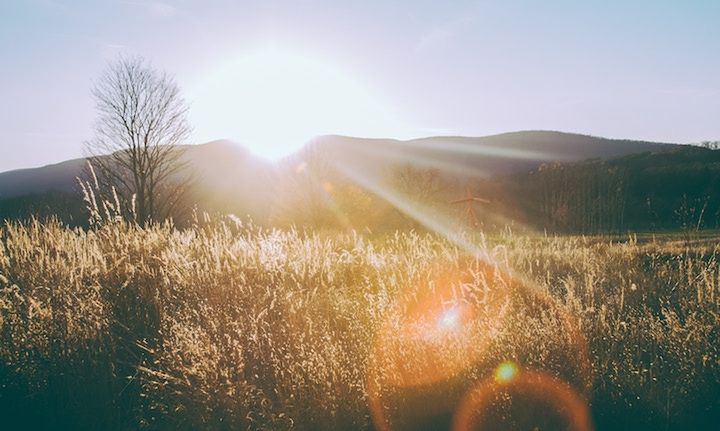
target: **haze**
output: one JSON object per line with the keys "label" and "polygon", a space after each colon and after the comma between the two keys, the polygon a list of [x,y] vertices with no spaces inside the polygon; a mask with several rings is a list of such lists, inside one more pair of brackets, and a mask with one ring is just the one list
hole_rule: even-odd
{"label": "haze", "polygon": [[[46,164],[82,155],[82,142],[90,137],[94,111],[90,88],[109,60],[122,53],[143,55],[158,67],[175,74],[190,104],[196,144],[223,137],[235,140],[263,155],[274,156],[294,150],[315,134],[332,133],[371,137],[407,138],[432,135],[482,135],[524,129],[562,130],[611,137],[687,143],[720,138],[720,49],[720,3],[713,1],[607,1],[591,4],[570,1],[482,2],[358,2],[354,4],[316,1],[274,2],[187,1],[167,2],[119,1],[29,1],[0,4],[0,93],[4,95],[0,108],[0,171]],[[270,68],[276,72],[259,87],[247,83]],[[317,81],[317,71],[330,79]]]}

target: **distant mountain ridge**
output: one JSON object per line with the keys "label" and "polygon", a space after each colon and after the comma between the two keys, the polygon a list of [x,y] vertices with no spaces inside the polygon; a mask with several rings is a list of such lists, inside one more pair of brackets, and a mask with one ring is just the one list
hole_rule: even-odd
{"label": "distant mountain ridge", "polygon": [[[443,136],[422,138],[404,141],[391,139],[371,139],[332,135],[320,136],[293,155],[286,157],[286,161],[304,157],[303,153],[311,144],[326,151],[346,151],[354,163],[365,162],[379,169],[387,165],[411,162],[420,166],[458,168],[466,175],[492,176],[532,170],[543,163],[555,161],[567,162],[598,158],[604,159],[638,153],[664,151],[680,147],[676,144],[602,138],[578,134],[548,131],[520,131],[482,137]],[[229,141],[214,141],[204,144],[187,146],[186,158],[210,190],[216,188],[217,192],[242,194],[243,189],[261,187],[271,189],[278,167],[283,165],[283,160],[275,164],[254,156],[250,151]],[[74,193],[78,191],[76,177],[81,175],[85,165],[85,159],[74,159],[42,167],[9,171],[0,173],[0,199],[4,199],[51,192]]]}
{"label": "distant mountain ridge", "polygon": [[386,168],[386,164],[401,164],[409,162],[421,167],[434,168],[448,174],[455,174],[466,177],[484,177],[525,172],[537,168],[541,163],[556,162],[574,162],[597,158],[606,159],[638,153],[666,151],[681,147],[677,144],[604,138],[578,134],[549,131],[520,131],[480,137],[444,136],[422,138],[404,141],[391,139],[368,139],[333,135],[317,137],[313,143],[322,149],[331,152],[340,148],[353,155],[349,159],[351,163],[360,163],[365,159],[366,163],[379,169]]}
{"label": "distant mountain ridge", "polygon": [[[80,191],[77,178],[82,176],[87,164],[87,159],[79,158],[35,168],[20,169],[0,173],[0,199],[50,192],[71,193]],[[219,140],[197,145],[180,146],[186,150],[185,160],[204,177],[209,177],[220,183],[222,178],[227,179],[233,177],[229,174],[237,173],[237,167],[251,161],[261,167],[267,167],[268,163],[254,156],[243,147],[226,140]]]}
{"label": "distant mountain ridge", "polygon": [[440,141],[461,142],[469,144],[482,144],[490,147],[513,148],[518,150],[537,151],[545,151],[552,154],[561,154],[574,159],[601,158],[609,158],[639,152],[663,150],[679,144],[635,140],[606,138],[574,133],[536,130],[527,131],[511,132],[477,138],[456,136],[423,138],[414,140],[412,142]]}
{"label": "distant mountain ridge", "polygon": [[53,191],[60,192],[72,192],[77,184],[76,178],[82,171],[86,163],[86,159],[73,159],[57,163],[35,168],[28,168],[8,171],[0,173],[0,199]]}

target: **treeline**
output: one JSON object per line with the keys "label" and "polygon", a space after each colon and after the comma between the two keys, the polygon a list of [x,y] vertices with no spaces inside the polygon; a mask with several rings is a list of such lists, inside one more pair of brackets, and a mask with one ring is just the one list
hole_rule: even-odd
{"label": "treeline", "polygon": [[[446,172],[400,163],[391,168],[369,174],[365,183],[338,171],[330,161],[318,154],[308,154],[288,162],[259,194],[238,193],[236,188],[217,190],[199,184],[173,218],[176,226],[187,226],[199,214],[235,214],[241,218],[249,214],[256,224],[268,226],[383,231],[411,228],[422,229],[428,220],[467,224],[469,228],[486,230],[503,229],[507,224],[560,233],[618,233],[628,231],[698,230],[720,228],[720,151],[708,148],[687,146],[673,151],[637,154],[609,160],[591,160],[579,163],[559,163],[545,164],[530,172],[502,177],[472,178],[451,175]],[[0,219],[55,218],[70,226],[87,227],[88,215],[82,195],[55,192],[0,200]],[[466,202],[469,195],[474,202]]]}
{"label": "treeline", "polygon": [[[720,151],[697,147],[687,147],[670,152],[636,154],[606,161],[597,160],[574,164],[557,164],[545,165],[527,174],[504,178],[496,181],[490,189],[498,200],[506,202],[511,214],[537,227],[559,232],[596,233],[608,232],[669,230],[673,229],[694,230],[720,227]],[[477,186],[483,190],[483,183]]]}
{"label": "treeline", "polygon": [[403,227],[421,228],[418,212],[425,221],[453,219],[472,228],[485,230],[502,229],[507,225],[526,226],[533,229],[561,233],[617,233],[631,231],[697,230],[720,227],[720,151],[714,148],[695,146],[684,146],[670,151],[641,153],[607,160],[596,159],[575,163],[550,163],[526,173],[499,177],[471,178],[437,170],[399,163],[390,169],[367,176],[375,178],[369,188],[356,183],[324,164],[311,162],[306,169],[314,176],[300,175],[291,171],[291,176],[302,179],[299,183],[287,183],[282,187],[293,199],[279,199],[287,205],[273,221],[289,224],[337,226],[367,227],[376,230]]}
{"label": "treeline", "polygon": [[628,172],[625,168],[598,163],[565,166],[561,165],[544,166],[528,175],[526,187],[530,195],[522,202],[532,202],[532,196],[537,199],[534,210],[539,213],[537,220],[542,226],[552,231],[595,232],[622,230],[625,223],[625,211],[627,200]]}
{"label": "treeline", "polygon": [[4,220],[27,220],[33,218],[40,220],[55,219],[66,225],[74,227],[85,227],[88,223],[88,217],[83,205],[81,193],[71,193],[54,191],[40,194],[36,194],[0,199],[0,222]]}

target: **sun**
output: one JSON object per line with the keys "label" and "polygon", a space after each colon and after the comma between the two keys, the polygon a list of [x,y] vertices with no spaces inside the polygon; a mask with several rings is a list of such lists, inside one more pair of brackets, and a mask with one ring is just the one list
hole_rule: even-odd
{"label": "sun", "polygon": [[349,73],[330,64],[304,55],[269,49],[241,55],[208,73],[191,93],[191,116],[198,139],[205,140],[224,138],[238,142],[264,158],[275,159],[291,153],[317,135],[338,134],[357,136],[398,136],[399,122],[387,103],[383,102]]}

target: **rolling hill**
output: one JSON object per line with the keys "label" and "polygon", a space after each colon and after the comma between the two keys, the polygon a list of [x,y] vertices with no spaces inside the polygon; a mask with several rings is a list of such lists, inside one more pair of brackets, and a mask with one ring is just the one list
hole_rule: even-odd
{"label": "rolling hill", "polygon": [[[184,157],[197,179],[191,200],[202,211],[249,215],[260,222],[269,220],[278,207],[277,203],[298,202],[306,206],[324,188],[357,182],[358,177],[377,183],[387,181],[389,172],[396,172],[404,166],[434,171],[446,181],[447,195],[464,193],[465,184],[471,179],[487,179],[528,173],[549,162],[571,163],[592,160],[604,160],[636,154],[658,154],[685,147],[680,145],[638,141],[608,139],[584,135],[546,131],[523,131],[483,137],[432,137],[403,141],[391,139],[370,139],[331,135],[317,137],[296,153],[276,162],[270,162],[255,156],[247,149],[228,141],[215,141],[204,144],[184,147]],[[0,173],[0,218],[23,218],[31,215],[44,216],[55,214],[59,209],[82,208],[77,178],[82,175],[86,163],[82,158],[38,168],[24,169]],[[83,217],[78,209],[69,219],[71,223]],[[319,160],[331,169],[316,170]],[[306,172],[300,172],[309,163],[313,167]],[[283,213],[293,212],[281,207]]]}
{"label": "rolling hill", "polygon": [[[546,161],[578,161],[596,158],[604,159],[636,153],[664,151],[677,147],[677,145],[652,142],[608,139],[584,135],[545,131],[525,131],[482,137],[433,137],[404,141],[389,139],[368,139],[332,135],[318,137],[310,144],[331,152],[336,156],[338,152],[346,152],[356,164],[366,160],[372,165],[410,162],[423,166],[449,169],[453,166],[478,175],[493,175],[514,173],[532,169]],[[209,143],[187,147],[186,158],[209,186],[218,186],[221,190],[242,188],[246,184],[252,187],[258,180],[266,186],[268,178],[272,178],[275,167],[270,163],[254,156],[248,151],[228,141],[214,141]],[[42,167],[16,170],[0,173],[0,199],[50,192],[77,192],[77,179],[85,165],[84,159],[74,159]],[[290,158],[302,157],[303,149]]]}
{"label": "rolling hill", "polygon": [[680,146],[676,144],[610,139],[577,134],[549,131],[522,131],[482,137],[439,136],[405,141],[386,139],[369,139],[330,135],[317,138],[311,143],[335,159],[355,165],[363,164],[365,170],[371,172],[385,169],[389,166],[411,163],[415,166],[436,169],[445,174],[462,177],[489,177],[530,171],[547,162],[574,162],[592,159],[605,159],[638,153],[667,151]]}

